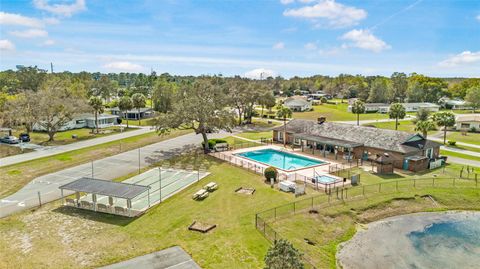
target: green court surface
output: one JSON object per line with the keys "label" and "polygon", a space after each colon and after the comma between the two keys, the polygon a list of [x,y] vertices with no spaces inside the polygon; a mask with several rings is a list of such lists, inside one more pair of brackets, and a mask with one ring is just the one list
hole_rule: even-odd
{"label": "green court surface", "polygon": [[[155,168],[130,178],[122,182],[138,185],[149,186],[149,190],[132,199],[132,209],[140,211],[144,211],[155,204],[161,202],[194,183],[209,175],[209,172],[199,171],[193,171],[165,168]],[[113,203],[115,206],[126,207],[127,203],[126,199],[118,198],[113,198]],[[108,205],[108,196],[97,195],[97,203]],[[80,199],[82,200],[87,201],[92,201],[91,195],[86,195]]]}

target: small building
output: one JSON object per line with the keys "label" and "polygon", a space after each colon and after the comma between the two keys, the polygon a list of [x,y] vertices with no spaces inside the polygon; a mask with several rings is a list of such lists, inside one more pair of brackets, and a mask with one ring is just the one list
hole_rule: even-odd
{"label": "small building", "polygon": [[389,174],[394,173],[394,167],[395,159],[394,159],[387,153],[385,153],[385,154],[377,156],[374,160],[372,160],[373,171],[378,174]]}
{"label": "small building", "polygon": [[312,108],[312,104],[311,102],[306,100],[306,98],[297,96],[293,96],[295,97],[290,97],[285,100],[283,105],[289,108],[293,111],[297,112],[310,111]]}
{"label": "small building", "polygon": [[443,97],[439,99],[439,103],[442,107],[446,109],[459,110],[463,110],[472,109],[471,105],[467,102],[463,100],[459,99],[451,99],[447,97]]}
{"label": "small building", "polygon": [[[74,130],[72,129],[90,128],[92,129],[96,128],[95,115],[87,113],[83,114],[77,116],[73,119],[63,125],[58,131]],[[105,114],[101,114],[97,116],[98,120],[98,128],[105,128],[114,126],[118,124],[118,116],[114,115]],[[33,131],[46,131],[44,127],[36,122],[33,127]]]}
{"label": "small building", "polygon": [[456,129],[459,130],[470,131],[474,130],[476,131],[480,131],[480,114],[461,114],[463,115],[458,115],[456,118]]}
{"label": "small building", "polygon": [[[425,139],[421,134],[411,134],[406,132],[391,130],[333,122],[326,122],[324,118],[320,118],[318,121],[295,119],[287,123],[286,130],[286,136],[284,139],[284,126],[280,126],[273,129],[273,141],[283,142],[286,138],[286,143],[294,145],[303,149],[308,149],[309,152],[320,154],[326,157],[331,156],[336,159],[341,158],[349,160],[353,158],[365,160],[374,160],[381,156],[387,154],[393,162],[393,166],[400,169],[420,171],[428,168],[429,162],[438,159],[441,144],[430,140]],[[417,160],[422,163],[417,165]]]}
{"label": "small building", "polygon": [[129,111],[122,111],[117,107],[111,109],[111,113],[114,115],[117,115],[124,119],[136,120],[153,117],[152,116],[154,115],[154,110],[151,108],[144,107],[144,108],[128,110]]}
{"label": "small building", "polygon": [[[416,112],[421,109],[425,109],[431,112],[438,112],[440,108],[440,106],[432,103],[401,103],[404,107],[406,112]],[[392,104],[384,103],[365,103],[365,112],[368,113],[389,113],[390,105]],[[350,104],[350,98],[349,101],[348,112],[351,112],[353,103]]]}

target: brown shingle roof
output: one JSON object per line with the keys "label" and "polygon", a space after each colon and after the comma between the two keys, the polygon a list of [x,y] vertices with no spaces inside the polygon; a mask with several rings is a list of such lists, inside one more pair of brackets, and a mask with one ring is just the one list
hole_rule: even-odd
{"label": "brown shingle roof", "polygon": [[[405,143],[415,135],[406,132],[362,126],[333,122],[324,122],[323,124],[319,124],[315,121],[309,120],[295,119],[287,123],[287,132],[297,134],[324,137],[358,143],[363,145],[369,147],[404,153],[414,152],[426,147],[435,147],[441,145],[435,142],[423,139],[419,141]],[[283,131],[283,126],[280,126],[273,129],[279,131]]]}

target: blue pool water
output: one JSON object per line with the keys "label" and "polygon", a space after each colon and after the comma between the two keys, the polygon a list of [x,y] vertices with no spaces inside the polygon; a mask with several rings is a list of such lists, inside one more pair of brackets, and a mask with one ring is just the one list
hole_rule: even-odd
{"label": "blue pool water", "polygon": [[258,150],[241,153],[235,154],[238,156],[244,157],[258,162],[278,168],[284,170],[292,170],[315,166],[326,163],[326,162],[321,161],[298,155],[280,151],[273,149],[261,149],[263,150]]}

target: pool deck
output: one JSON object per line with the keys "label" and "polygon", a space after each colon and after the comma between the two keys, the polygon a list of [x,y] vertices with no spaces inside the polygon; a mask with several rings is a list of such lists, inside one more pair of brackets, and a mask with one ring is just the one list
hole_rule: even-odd
{"label": "pool deck", "polygon": [[[235,163],[239,160],[242,162],[242,166],[247,162],[247,168],[251,168],[252,165],[258,173],[258,170],[262,171],[271,165],[265,164],[248,158],[236,155],[237,154],[252,151],[266,149],[272,149],[298,155],[304,157],[311,159],[320,161],[325,163],[314,166],[292,170],[285,170],[277,168],[279,171],[280,177],[292,181],[300,182],[304,179],[301,178],[307,178],[311,179],[314,175],[325,175],[337,179],[342,182],[334,184],[336,186],[350,185],[350,179],[343,183],[343,178],[330,174],[329,175],[330,166],[336,166],[341,165],[341,163],[328,159],[324,159],[317,156],[306,154],[298,150],[293,150],[290,148],[286,148],[276,145],[267,145],[255,147],[246,148],[230,151],[220,152],[225,155]],[[305,182],[314,185],[309,179]]]}

